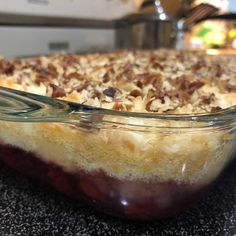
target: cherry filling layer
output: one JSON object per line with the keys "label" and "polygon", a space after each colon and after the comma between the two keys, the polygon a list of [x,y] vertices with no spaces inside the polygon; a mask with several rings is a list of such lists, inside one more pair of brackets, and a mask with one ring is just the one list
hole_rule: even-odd
{"label": "cherry filling layer", "polygon": [[80,170],[75,173],[70,173],[66,172],[60,167],[54,164],[42,161],[32,153],[29,153],[15,147],[4,145],[0,145],[0,160],[16,170],[34,178],[50,184],[56,189],[70,197],[78,199],[91,205],[104,212],[114,215],[130,219],[152,220],[170,217],[180,212],[192,203],[205,188],[197,185],[184,184],[180,184],[173,182],[164,182],[152,181],[148,182],[142,181],[120,180],[116,178],[108,176],[103,171],[89,172]]}

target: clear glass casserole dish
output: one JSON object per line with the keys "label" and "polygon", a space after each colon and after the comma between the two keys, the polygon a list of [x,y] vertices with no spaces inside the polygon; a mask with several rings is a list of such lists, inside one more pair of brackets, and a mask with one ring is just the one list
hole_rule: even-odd
{"label": "clear glass casserole dish", "polygon": [[181,115],[125,112],[105,109],[59,100],[1,87],[0,95],[0,160],[13,168],[30,176],[48,183],[61,192],[71,197],[87,203],[104,212],[130,219],[154,220],[173,216],[187,207],[209,186],[216,180],[226,165],[233,158],[235,147],[236,108],[232,107],[214,113]]}

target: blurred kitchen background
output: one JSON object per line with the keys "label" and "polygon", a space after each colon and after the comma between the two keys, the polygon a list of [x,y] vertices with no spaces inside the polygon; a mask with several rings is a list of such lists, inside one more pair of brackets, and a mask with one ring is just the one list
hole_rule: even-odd
{"label": "blurred kitchen background", "polygon": [[0,55],[8,57],[14,57],[29,56],[59,52],[79,53],[90,52],[101,52],[124,48],[139,49],[149,49],[162,47],[184,49],[188,48],[195,49],[207,49],[211,54],[222,52],[231,54],[236,52],[236,0],[117,0],[21,0],[0,0]]}

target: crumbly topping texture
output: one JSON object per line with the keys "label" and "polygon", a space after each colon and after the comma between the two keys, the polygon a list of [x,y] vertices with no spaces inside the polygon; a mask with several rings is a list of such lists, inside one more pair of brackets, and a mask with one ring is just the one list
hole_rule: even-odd
{"label": "crumbly topping texture", "polygon": [[191,113],[212,112],[235,105],[236,105],[236,57],[207,56],[204,52],[190,51],[160,50],[152,51],[119,51],[110,53],[98,54],[76,55],[52,55],[26,59],[16,59],[11,61],[4,59],[0,59],[0,85],[21,89],[26,91],[48,96],[109,109],[137,112],[177,113]]}

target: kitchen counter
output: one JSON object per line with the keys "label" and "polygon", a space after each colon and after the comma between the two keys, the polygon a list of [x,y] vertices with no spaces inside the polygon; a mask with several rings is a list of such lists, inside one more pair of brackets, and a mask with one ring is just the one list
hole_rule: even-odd
{"label": "kitchen counter", "polygon": [[91,235],[100,235],[104,236],[109,235],[126,235],[130,236],[139,235],[145,236],[152,235],[230,235],[236,235],[236,164],[231,165],[220,178],[216,185],[203,200],[195,204],[196,205],[175,218],[155,223],[125,221],[118,219],[99,213],[88,207],[81,206],[75,201],[69,199],[58,193],[49,187],[35,182],[12,170],[0,164],[0,235],[8,236],[17,235],[41,235],[46,236],[61,235],[59,236],[80,235],[84,236]]}

